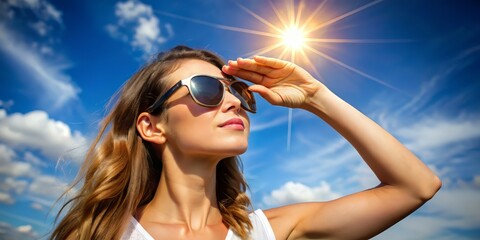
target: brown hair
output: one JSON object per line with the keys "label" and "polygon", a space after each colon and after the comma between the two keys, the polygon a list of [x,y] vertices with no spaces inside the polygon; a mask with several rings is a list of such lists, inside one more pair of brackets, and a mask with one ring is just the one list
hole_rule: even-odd
{"label": "brown hair", "polygon": [[[199,59],[210,63],[221,69],[223,62],[219,57],[212,53],[204,50],[196,50],[183,46],[177,46],[169,51],[159,54],[156,59],[139,70],[120,90],[116,104],[104,120],[97,136],[90,147],[86,155],[85,160],[75,181],[70,190],[83,181],[83,184],[73,197],[64,204],[57,216],[57,222],[62,212],[69,208],[65,215],[55,228],[49,239],[119,239],[130,217],[134,215],[136,210],[152,200],[158,185],[162,168],[162,163],[148,143],[141,138],[136,129],[136,119],[140,113],[146,111],[156,98],[166,91],[163,81],[159,80],[175,70],[176,64],[183,59]],[[252,225],[248,217],[248,213],[251,203],[245,192],[248,186],[241,172],[241,163],[239,157],[232,157],[221,160],[217,165],[216,193],[219,208],[224,222],[242,238],[246,238]]]}

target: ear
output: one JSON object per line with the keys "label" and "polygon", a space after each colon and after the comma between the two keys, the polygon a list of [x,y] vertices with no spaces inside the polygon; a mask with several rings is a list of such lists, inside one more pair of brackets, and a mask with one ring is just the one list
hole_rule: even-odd
{"label": "ear", "polygon": [[137,119],[136,126],[137,130],[142,138],[147,141],[156,144],[163,144],[166,142],[166,138],[164,129],[159,117],[151,115],[151,114],[146,112],[142,112]]}

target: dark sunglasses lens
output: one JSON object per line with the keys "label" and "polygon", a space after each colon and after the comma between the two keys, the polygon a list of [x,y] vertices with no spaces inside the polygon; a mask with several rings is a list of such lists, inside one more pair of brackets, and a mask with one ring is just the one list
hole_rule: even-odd
{"label": "dark sunglasses lens", "polygon": [[242,82],[235,82],[230,85],[230,87],[233,95],[237,97],[241,102],[242,107],[247,110],[254,112],[256,111],[256,105],[254,97],[252,92],[248,90],[248,85]]}
{"label": "dark sunglasses lens", "polygon": [[214,78],[206,76],[196,76],[191,79],[191,93],[194,98],[199,102],[205,105],[213,106],[218,105],[222,101],[223,97],[224,88],[222,83],[218,80]]}

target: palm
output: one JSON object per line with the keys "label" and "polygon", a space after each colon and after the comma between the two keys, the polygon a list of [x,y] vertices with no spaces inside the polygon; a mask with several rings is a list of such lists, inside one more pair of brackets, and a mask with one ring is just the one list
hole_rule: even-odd
{"label": "palm", "polygon": [[261,94],[266,100],[275,105],[279,105],[291,107],[301,107],[306,102],[307,98],[313,96],[322,85],[303,69],[292,63],[272,58],[258,57],[254,59],[240,59],[234,62],[229,63],[230,68],[224,69],[228,73],[250,81],[255,84],[251,89]]}

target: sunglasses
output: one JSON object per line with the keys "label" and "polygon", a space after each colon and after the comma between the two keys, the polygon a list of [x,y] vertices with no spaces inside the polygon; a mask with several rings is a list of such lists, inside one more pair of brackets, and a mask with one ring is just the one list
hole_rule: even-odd
{"label": "sunglasses", "polygon": [[148,109],[151,114],[158,114],[166,100],[175,92],[183,86],[187,87],[193,100],[198,104],[205,107],[214,107],[220,105],[224,99],[225,93],[227,90],[237,98],[240,100],[242,108],[250,112],[255,113],[256,111],[256,103],[252,92],[248,89],[248,85],[245,83],[237,80],[206,75],[193,75],[178,82],[173,86],[163,95],[156,100]]}

